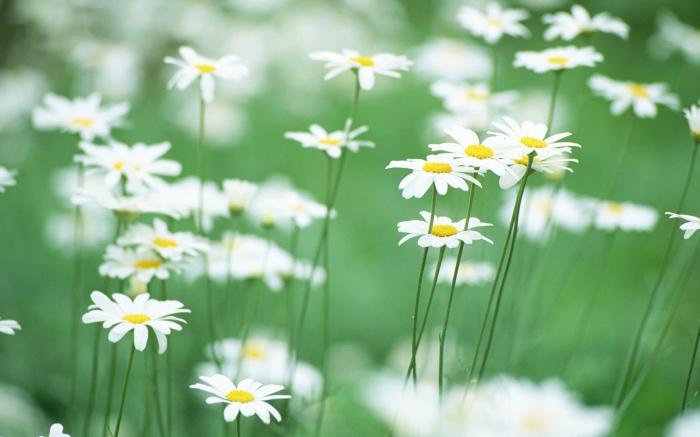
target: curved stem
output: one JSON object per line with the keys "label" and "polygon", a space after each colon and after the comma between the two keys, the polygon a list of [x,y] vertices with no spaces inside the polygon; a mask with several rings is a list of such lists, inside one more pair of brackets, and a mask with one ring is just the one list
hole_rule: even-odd
{"label": "curved stem", "polygon": [[102,435],[107,437],[108,433],[107,433],[111,412],[115,380],[117,353],[118,348],[117,348],[116,344],[112,344],[112,350],[108,372],[107,380],[108,382],[106,397],[106,403],[104,413],[104,418],[102,430]]}
{"label": "curved stem", "polygon": [[120,406],[116,424],[115,428],[114,437],[118,437],[121,426],[123,415],[129,380],[133,364],[135,349],[133,346],[130,346],[130,353],[124,381],[121,395]]}
{"label": "curved stem", "polygon": [[547,127],[551,132],[552,126],[555,110],[556,104],[556,99],[558,92],[562,71],[554,71],[554,77],[552,91],[550,98],[549,110],[547,122]]}
{"label": "curved stem", "polygon": [[688,405],[689,391],[692,380],[693,371],[695,366],[695,362],[697,357],[698,348],[700,341],[700,325],[699,323],[697,333],[695,339],[693,351],[691,357],[688,373],[685,385],[683,398],[682,402],[681,411],[685,411]]}

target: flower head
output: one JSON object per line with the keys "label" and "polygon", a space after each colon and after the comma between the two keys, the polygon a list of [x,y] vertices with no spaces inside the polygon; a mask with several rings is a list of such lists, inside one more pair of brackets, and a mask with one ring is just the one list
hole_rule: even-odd
{"label": "flower head", "polygon": [[629,26],[621,20],[611,16],[605,12],[597,14],[592,17],[586,9],[579,5],[573,5],[571,9],[571,13],[563,12],[559,12],[552,14],[548,14],[543,17],[543,22],[550,25],[544,33],[545,40],[552,40],[558,38],[569,41],[580,35],[589,35],[597,32],[614,34],[622,38],[626,39],[629,32]]}
{"label": "flower head", "polygon": [[340,53],[336,52],[326,51],[313,52],[309,56],[313,60],[326,62],[325,67],[329,69],[324,79],[329,80],[347,71],[353,71],[357,73],[360,87],[365,90],[372,90],[375,80],[375,74],[396,78],[400,77],[400,71],[408,71],[413,63],[404,56],[399,56],[387,53],[383,53],[370,56],[361,54],[356,51],[344,49]]}
{"label": "flower head", "polygon": [[160,355],[167,350],[167,336],[173,331],[180,331],[185,321],[174,314],[190,313],[189,309],[184,308],[182,303],[174,300],[162,301],[151,299],[148,293],[140,294],[133,300],[122,294],[116,293],[112,295],[112,300],[101,291],[92,291],[91,296],[93,304],[89,306],[89,311],[83,315],[82,320],[84,324],[102,323],[104,329],[110,329],[108,337],[110,342],[117,343],[129,332],[134,331],[134,346],[136,350],[141,351],[145,350],[148,340],[148,327],[152,329],[158,343]]}
{"label": "flower head", "polygon": [[679,228],[684,231],[684,239],[689,239],[696,231],[700,230],[700,218],[691,215],[671,213],[671,212],[664,213],[670,217],[668,218],[674,219],[679,218],[686,221]]}
{"label": "flower head", "polygon": [[544,158],[571,152],[572,148],[581,146],[576,143],[559,141],[568,137],[572,134],[567,132],[547,136],[548,128],[545,124],[526,121],[521,124],[508,117],[503,118],[504,123],[494,122],[493,125],[501,131],[499,132],[488,132],[493,136],[491,141],[500,144],[504,147],[509,147],[521,154],[528,155],[533,152],[537,157]]}
{"label": "flower head", "polygon": [[[566,154],[554,154],[545,157],[535,156],[531,167],[532,171],[543,173],[546,175],[558,175],[565,172],[574,172],[569,166],[570,163],[578,163],[577,159],[568,158]],[[530,158],[525,153],[519,158],[513,160],[508,169],[499,179],[499,188],[506,189],[510,188],[519,182],[525,174],[527,170],[527,166]]]}
{"label": "flower head", "polygon": [[161,219],[155,219],[152,226],[140,223],[132,225],[122,237],[118,239],[118,244],[122,246],[136,246],[138,251],[155,252],[163,259],[167,261],[178,262],[182,261],[185,256],[193,257],[207,251],[208,247],[205,241],[189,232],[171,232],[168,228],[167,224]]}
{"label": "flower head", "polygon": [[444,132],[457,142],[455,143],[432,144],[428,146],[435,152],[440,151],[453,158],[461,165],[475,169],[478,173],[484,175],[488,170],[501,177],[506,171],[506,167],[514,158],[519,157],[521,153],[519,149],[504,145],[494,137],[487,138],[483,141],[479,140],[478,136],[474,131],[457,126],[453,126]]}
{"label": "flower head", "polygon": [[406,234],[399,242],[399,246],[411,238],[419,237],[418,244],[421,247],[441,247],[445,246],[449,248],[457,247],[461,242],[465,244],[471,244],[475,241],[482,240],[492,244],[494,243],[479,232],[472,230],[481,227],[492,226],[491,224],[482,222],[477,218],[470,217],[468,227],[465,228],[466,218],[454,223],[449,217],[441,216],[434,216],[431,228],[430,224],[431,216],[430,212],[424,211],[420,213],[422,220],[411,220],[398,223],[397,227],[399,232]]}
{"label": "flower head", "polygon": [[603,56],[592,47],[582,47],[569,46],[547,49],[539,52],[531,51],[527,51],[517,52],[514,63],[514,67],[523,67],[538,73],[544,73],[552,71],[558,71],[575,68],[583,66],[588,67],[592,67],[603,60]]}
{"label": "flower head", "polygon": [[180,68],[169,81],[168,87],[183,90],[189,86],[196,79],[200,79],[201,98],[208,103],[213,101],[215,84],[214,77],[226,80],[236,80],[248,74],[248,69],[239,63],[240,59],[234,55],[228,55],[218,59],[214,59],[203,56],[199,54],[193,49],[189,47],[182,47],[178,50],[182,58],[165,57],[165,63],[175,65]]}
{"label": "flower head", "polygon": [[400,189],[404,198],[421,198],[433,184],[438,194],[443,195],[447,193],[448,186],[465,191],[469,189],[467,181],[480,187],[481,185],[478,180],[469,174],[474,172],[473,168],[463,165],[450,155],[430,155],[423,159],[411,159],[399,161],[391,161],[386,168],[402,168],[412,170],[410,174],[403,178],[399,185]]}
{"label": "flower head", "polygon": [[692,105],[689,109],[685,109],[684,112],[686,118],[688,122],[691,134],[696,142],[700,142],[700,107],[697,105]]}
{"label": "flower head", "polygon": [[108,246],[105,254],[104,261],[99,267],[99,271],[100,275],[114,278],[125,279],[133,277],[137,277],[141,282],[148,283],[154,278],[162,280],[170,278],[170,270],[178,267],[176,264],[161,257],[155,250],[145,247],[139,249],[131,248],[127,248],[115,245]]}
{"label": "flower head", "polygon": [[6,169],[6,167],[0,166],[0,194],[6,191],[6,187],[15,186],[16,184],[15,175],[16,177],[16,171]]}
{"label": "flower head", "polygon": [[248,181],[237,179],[228,179],[223,181],[223,192],[228,202],[228,207],[229,211],[232,216],[237,216],[246,211],[258,190],[258,185]]}
{"label": "flower head", "polygon": [[651,231],[656,223],[658,214],[654,209],[646,206],[633,204],[626,202],[621,203],[608,201],[600,201],[597,206],[596,211],[596,216],[594,220],[594,226],[599,229],[610,231],[618,229],[625,231]]}
{"label": "flower head", "polygon": [[446,110],[461,113],[473,113],[476,115],[481,112],[497,111],[505,109],[516,100],[517,96],[515,92],[506,91],[502,92],[492,93],[486,83],[461,84],[444,81],[436,81],[431,87],[432,94],[442,99]]}
{"label": "flower head", "polygon": [[314,124],[309,127],[309,132],[285,132],[285,138],[299,142],[304,148],[315,148],[326,152],[329,157],[338,158],[342,155],[342,149],[346,148],[356,153],[360,147],[374,147],[374,143],[370,141],[355,139],[360,135],[368,131],[368,126],[363,126],[348,132],[347,130],[340,130],[329,132],[317,124]]}
{"label": "flower head", "polygon": [[640,84],[640,83],[625,81],[617,81],[602,75],[595,75],[590,78],[588,83],[591,89],[597,94],[612,102],[611,111],[614,115],[618,115],[622,113],[631,106],[636,116],[642,118],[652,118],[656,117],[657,111],[656,105],[661,104],[675,110],[678,108],[679,102],[678,97],[668,92],[666,84],[662,83]]}
{"label": "flower head", "polygon": [[529,30],[520,22],[529,17],[528,12],[522,9],[503,9],[498,3],[489,3],[484,11],[470,7],[462,7],[458,13],[457,18],[459,24],[474,36],[481,37],[489,44],[493,44],[499,41],[503,35],[508,35],[516,37],[525,37],[529,36]]}
{"label": "flower head", "polygon": [[213,395],[206,399],[206,404],[226,404],[224,411],[224,418],[226,422],[232,422],[236,420],[239,414],[248,417],[256,415],[266,424],[270,424],[270,416],[274,417],[277,421],[281,422],[281,414],[267,401],[278,399],[288,399],[292,396],[274,394],[284,389],[283,386],[274,384],[264,385],[251,379],[245,379],[236,385],[227,377],[221,374],[210,376],[203,376],[199,378],[204,384],[200,383],[192,384],[190,388],[203,391]]}
{"label": "flower head", "polygon": [[21,330],[21,327],[17,321],[13,320],[0,320],[0,333],[10,335],[14,335],[16,330]]}
{"label": "flower head", "polygon": [[48,437],[71,437],[70,435],[63,433],[64,429],[62,425],[57,423],[53,424],[50,428]]}

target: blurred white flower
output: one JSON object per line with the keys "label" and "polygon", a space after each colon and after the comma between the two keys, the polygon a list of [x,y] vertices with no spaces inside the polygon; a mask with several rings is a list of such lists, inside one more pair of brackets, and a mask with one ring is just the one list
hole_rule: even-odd
{"label": "blurred white flower", "polygon": [[[488,262],[463,261],[460,262],[456,280],[456,285],[460,285],[464,284],[472,286],[476,286],[488,283],[492,280],[495,274],[495,269],[492,263]],[[442,268],[438,276],[438,282],[442,283],[451,284],[456,266],[456,257],[448,257],[443,260]],[[437,265],[434,265],[432,271],[436,272]]]}
{"label": "blurred white flower", "polygon": [[171,232],[168,228],[167,224],[161,219],[155,219],[152,226],[141,223],[134,224],[130,226],[123,236],[119,238],[118,244],[122,246],[136,246],[137,250],[155,251],[159,256],[165,260],[175,262],[180,262],[185,256],[195,257],[202,253],[207,251],[208,247],[207,242],[189,232]]}
{"label": "blurred white flower", "polygon": [[0,193],[4,193],[6,191],[6,187],[15,186],[16,184],[15,175],[16,177],[16,171],[10,170],[3,166],[0,166]]}
{"label": "blurred white flower", "polygon": [[613,231],[619,229],[625,231],[651,231],[655,225],[657,220],[657,211],[652,208],[646,206],[633,204],[627,202],[621,203],[606,201],[601,201],[597,203],[596,212],[596,216],[594,222],[596,228],[609,231]]}
{"label": "blurred white flower", "polygon": [[691,215],[679,214],[668,212],[664,213],[670,217],[668,218],[674,219],[679,218],[686,221],[679,228],[684,231],[684,239],[689,239],[696,231],[700,230],[700,218]]}
{"label": "blurred white flower", "polygon": [[[200,180],[195,177],[186,177],[152,192],[149,197],[152,205],[162,210],[173,212],[175,218],[195,217],[199,209]],[[203,230],[210,231],[217,217],[227,217],[229,213],[227,198],[215,182],[204,181],[203,190]]]}
{"label": "blurred white flower", "polygon": [[527,155],[533,152],[538,158],[546,158],[556,155],[560,155],[564,153],[570,153],[573,147],[581,147],[579,144],[571,142],[563,142],[559,141],[572,135],[568,132],[560,133],[547,136],[548,128],[546,124],[534,123],[530,121],[526,121],[520,124],[508,117],[503,118],[504,123],[494,122],[493,125],[501,131],[499,132],[488,132],[493,137],[486,138],[495,143],[499,144],[503,147],[509,147],[515,150],[519,154]]}
{"label": "blurred white flower", "polygon": [[[535,156],[532,165],[531,170],[537,172],[543,173],[546,175],[557,175],[564,172],[574,172],[569,166],[570,163],[578,163],[577,159],[568,158],[566,154],[552,154],[545,157]],[[499,186],[503,189],[509,189],[520,181],[525,174],[529,160],[528,155],[522,155],[521,158],[513,160],[508,170],[499,178]]]}
{"label": "blurred white flower", "polygon": [[228,202],[228,209],[232,216],[238,216],[247,210],[259,188],[257,184],[248,181],[237,179],[228,179],[223,181],[223,192]]}
{"label": "blurred white flower", "polygon": [[4,320],[0,319],[0,333],[10,335],[14,335],[16,330],[21,330],[21,326],[17,321],[13,320]]}
{"label": "blurred white flower", "polygon": [[325,62],[325,67],[329,69],[328,73],[324,76],[324,80],[329,80],[345,72],[350,71],[356,72],[361,88],[365,90],[372,90],[375,80],[375,74],[396,78],[401,78],[400,71],[408,71],[413,64],[408,58],[387,53],[382,53],[374,55],[362,55],[358,52],[351,50],[344,49],[341,53],[326,51],[320,51],[311,53],[309,57],[313,60]]}
{"label": "blurred white flower", "polygon": [[658,32],[651,38],[650,43],[653,54],[662,59],[666,59],[675,52],[681,53],[690,64],[700,65],[700,29],[691,26],[681,21],[674,15],[667,11],[658,15],[657,23],[658,25]]}
{"label": "blurred white flower", "polygon": [[525,51],[517,52],[513,63],[514,67],[520,67],[528,69],[537,73],[544,73],[552,71],[559,71],[576,68],[581,66],[592,67],[603,60],[603,55],[599,53],[592,47],[585,47],[567,46],[547,49],[539,52],[531,51]]}
{"label": "blurred white flower", "polygon": [[493,245],[493,242],[479,232],[472,230],[478,228],[492,226],[490,223],[481,222],[477,217],[471,217],[467,227],[465,227],[466,219],[455,222],[448,217],[444,216],[433,216],[432,228],[430,225],[431,217],[431,213],[427,211],[423,211],[420,214],[423,220],[411,220],[397,223],[398,232],[406,234],[398,243],[400,245],[413,238],[419,237],[417,244],[421,247],[429,247],[442,248],[440,247],[454,248],[458,246],[460,242],[468,245],[476,241],[483,240]]}
{"label": "blurred white flower", "polygon": [[442,79],[450,81],[456,81],[489,78],[492,73],[492,61],[489,55],[482,47],[467,44],[461,41],[442,38],[434,38],[416,49],[415,61],[416,73],[428,79]]}
{"label": "blurred white flower", "polygon": [[83,140],[90,141],[97,137],[102,138],[109,138],[112,127],[121,126],[123,117],[129,110],[129,103],[123,103],[116,104],[106,107],[100,107],[101,97],[97,94],[93,94],[85,98],[77,98],[72,100],[53,94],[46,94],[43,100],[43,105],[35,108],[33,114],[33,123],[36,128],[44,130],[56,129],[79,134]]}
{"label": "blurred white flower", "polygon": [[478,9],[466,6],[461,8],[457,15],[457,20],[461,26],[473,35],[478,37],[482,37],[488,44],[493,44],[499,41],[503,35],[508,35],[516,37],[525,37],[529,36],[529,30],[520,22],[529,17],[528,12],[522,9],[505,9],[500,5],[496,3],[488,3],[484,12]]}
{"label": "blurred white flower", "polygon": [[360,147],[374,147],[374,143],[370,141],[355,139],[360,135],[368,131],[368,126],[363,126],[348,132],[346,136],[346,130],[340,130],[329,132],[317,124],[312,124],[309,128],[309,132],[286,132],[284,137],[298,142],[305,148],[309,147],[318,149],[323,151],[332,158],[339,158],[342,153],[342,148],[346,148],[356,153]]}
{"label": "blurred white flower", "polygon": [[412,159],[397,161],[391,161],[385,169],[400,168],[413,171],[401,180],[399,187],[402,192],[402,196],[407,199],[414,198],[421,198],[433,185],[439,195],[446,195],[449,186],[468,192],[469,187],[467,181],[481,188],[480,182],[469,173],[474,173],[474,169],[464,165],[454,158],[446,155],[430,155],[423,159]]}
{"label": "blurred white flower", "polygon": [[439,81],[432,84],[431,91],[433,95],[442,99],[445,108],[450,111],[472,113],[495,111],[503,110],[513,103],[517,97],[517,93],[510,91],[491,93],[488,84],[484,83],[466,84],[457,84],[445,81]]}
{"label": "blurred white flower", "polygon": [[110,190],[106,187],[98,187],[94,186],[81,189],[77,189],[75,194],[71,199],[76,205],[95,204],[101,207],[114,212],[116,214],[126,216],[131,219],[139,215],[151,213],[156,214],[164,214],[177,219],[183,218],[179,213],[168,205],[164,205],[162,201],[163,199],[160,195],[153,192],[148,192],[125,196],[116,193]]}
{"label": "blurred white flower", "polygon": [[[89,205],[83,205],[81,209],[81,217],[80,230],[82,237],[82,244],[86,247],[104,247],[104,244],[114,235],[114,215],[108,210],[91,204]],[[59,212],[48,215],[45,228],[45,236],[48,241],[56,247],[64,250],[73,249],[75,242],[75,211]]]}
{"label": "blurred white flower", "polygon": [[99,267],[99,271],[100,275],[113,278],[126,279],[136,276],[141,282],[148,283],[154,278],[164,280],[170,278],[170,270],[177,270],[178,266],[172,262],[162,259],[155,251],[149,250],[138,250],[130,248],[121,247],[116,245],[111,245],[107,247],[103,262]]}
{"label": "blurred white flower", "polygon": [[674,419],[669,428],[667,435],[669,437],[695,437],[700,434],[700,411],[688,411]]}
{"label": "blurred white flower", "polygon": [[62,425],[57,423],[53,424],[50,428],[48,437],[71,437],[70,435],[63,433],[64,429]]}
{"label": "blurred white flower", "polygon": [[615,115],[621,114],[631,106],[636,116],[642,118],[655,118],[657,114],[656,104],[660,104],[666,106],[674,110],[678,110],[679,102],[678,97],[668,92],[666,84],[662,83],[641,84],[633,82],[621,81],[617,81],[602,75],[596,74],[590,78],[588,83],[590,88],[597,94],[612,102],[611,107],[611,112]]}
{"label": "blurred white flower", "polygon": [[544,34],[545,40],[552,40],[558,38],[569,41],[580,35],[589,35],[598,32],[613,34],[625,39],[627,38],[629,31],[629,26],[620,19],[611,16],[605,12],[597,14],[592,17],[586,9],[580,5],[573,5],[571,9],[571,13],[563,12],[557,12],[553,14],[548,14],[543,16],[543,22],[549,25]]}
{"label": "blurred white flower", "polygon": [[[315,220],[324,218],[326,214],[326,207],[313,199],[311,195],[301,192],[284,181],[274,179],[261,186],[249,209],[251,216],[260,224],[264,226],[280,226],[287,228],[293,225],[302,228],[308,227]],[[335,212],[331,210],[331,216],[335,217]]]}
{"label": "blurred white flower", "polygon": [[42,74],[37,71],[24,69],[18,69],[14,70],[6,70],[0,73],[0,93],[3,97],[3,103],[0,107],[0,127],[4,130],[14,130],[21,126],[15,126],[23,121],[27,115],[39,100],[47,87],[46,81]]}
{"label": "blurred white flower", "polygon": [[690,130],[693,137],[696,142],[700,142],[700,107],[694,104],[689,108],[684,110],[684,113],[689,125]]}

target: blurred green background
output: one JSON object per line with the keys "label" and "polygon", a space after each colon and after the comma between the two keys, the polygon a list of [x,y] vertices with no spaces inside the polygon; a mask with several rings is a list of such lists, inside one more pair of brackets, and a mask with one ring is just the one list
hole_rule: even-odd
{"label": "blurred green background", "polygon": [[[4,254],[0,269],[0,317],[19,320],[24,329],[14,338],[0,337],[0,430],[6,437],[45,434],[50,421],[65,421],[68,395],[68,319],[73,260],[70,247],[56,245],[46,226],[50,217],[72,210],[55,192],[55,170],[70,167],[78,143],[72,135],[32,130],[29,113],[46,90],[71,97],[98,91],[109,101],[129,100],[128,125],[113,134],[124,143],[172,141],[170,157],[183,163],[185,176],[194,174],[196,90],[179,93],[166,91],[166,81],[173,71],[161,61],[184,43],[214,57],[234,51],[252,68],[249,80],[217,88],[218,119],[210,122],[221,134],[209,136],[206,177],[217,182],[230,177],[260,181],[283,174],[296,186],[323,199],[325,157],[283,139],[284,131],[303,130],[312,122],[339,129],[349,111],[352,82],[348,76],[324,83],[322,67],[305,56],[312,50],[351,48],[372,52],[405,53],[414,59],[420,46],[436,36],[479,45],[454,23],[454,13],[463,2],[416,0],[395,1],[349,0],[112,1],[2,0],[0,10],[0,114],[0,164],[18,170],[18,184],[0,196],[0,240]],[[545,255],[531,240],[519,239],[489,374],[508,373],[538,380],[558,375],[590,405],[609,405],[617,377],[656,273],[672,225],[662,217],[653,233],[616,234],[610,254],[602,253],[609,233],[588,232],[565,289],[560,276],[580,237],[561,231]],[[428,199],[403,201],[397,186],[402,174],[383,170],[390,160],[425,156],[428,143],[442,141],[429,125],[431,115],[441,110],[439,100],[429,94],[430,81],[411,71],[398,81],[380,77],[374,91],[361,94],[358,123],[370,126],[367,136],[378,146],[349,157],[332,230],[332,324],[334,344],[362,352],[356,369],[342,367],[347,360],[336,360],[331,372],[338,376],[385,365],[389,351],[408,336],[420,253],[412,243],[397,248],[396,222],[415,218],[420,210],[429,208]],[[601,35],[591,41],[606,59],[595,71],[622,80],[667,82],[686,107],[700,99],[700,65],[670,51],[665,59],[652,55],[648,42],[656,30],[660,6],[699,29],[700,5],[696,0],[584,1],[589,11],[608,11],[630,24],[630,40]],[[692,147],[683,115],[662,107],[656,120],[638,120],[613,199],[652,206],[662,213],[675,208]],[[595,196],[611,174],[629,116],[612,117],[604,100],[593,96],[585,83],[593,70],[582,69],[564,74],[555,125],[558,130],[569,130],[583,147],[574,154],[580,162],[564,185],[576,194]],[[700,304],[698,271],[694,267],[681,308],[674,320],[660,358],[623,421],[620,436],[658,436],[678,410]],[[191,316],[191,325],[171,339],[175,346],[178,435],[204,435],[219,429],[219,412],[206,406],[185,387],[195,379],[193,367],[203,359],[203,320]],[[533,35],[530,39],[505,39],[497,46],[500,62],[496,90],[549,90],[551,77],[509,67],[515,51],[567,44],[543,42],[540,14],[570,7],[570,2],[532,0],[515,4],[533,12],[527,24]],[[329,409],[328,436],[383,435],[383,427],[356,398],[362,379],[337,385]],[[468,260],[496,260],[506,232],[497,214],[505,196],[491,177],[477,195],[475,215],[498,226],[486,232],[497,244],[465,253]],[[488,289],[462,287],[459,292],[450,335],[459,337],[469,360]],[[604,265],[606,270],[594,313],[566,375],[559,375],[579,319]],[[173,293],[195,312],[204,309],[202,285],[175,280]],[[43,413],[30,412],[25,426],[4,430],[21,416],[3,413],[4,407],[23,395]],[[102,283],[96,272],[103,248],[98,246],[85,253],[85,293]],[[439,205],[439,213],[456,217],[463,213],[464,193],[450,193]],[[527,270],[533,261],[545,262],[545,281],[528,294]],[[92,329],[81,329],[81,374],[87,374]],[[307,334],[313,339],[320,333],[320,299],[313,299]],[[674,258],[674,273],[691,255],[692,240],[683,242]],[[302,237],[302,254],[310,258],[317,226]],[[696,181],[684,213],[700,213]],[[309,340],[304,358],[317,363],[320,347]],[[130,413],[137,415],[143,398],[134,387]],[[655,317],[651,333],[658,334],[664,317]],[[284,246],[288,237],[279,230],[274,237]],[[9,81],[21,73],[33,79],[23,82]],[[447,293],[439,294],[437,305],[442,309]],[[664,299],[657,316],[670,307]]]}

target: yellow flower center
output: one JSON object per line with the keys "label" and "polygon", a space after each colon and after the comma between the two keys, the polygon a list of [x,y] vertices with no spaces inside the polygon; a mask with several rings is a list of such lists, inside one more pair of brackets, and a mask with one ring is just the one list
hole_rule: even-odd
{"label": "yellow flower center", "polygon": [[569,58],[561,56],[553,56],[548,58],[548,62],[552,64],[562,65],[567,63],[569,60]]}
{"label": "yellow flower center", "polygon": [[255,361],[262,360],[265,356],[265,351],[264,346],[258,343],[250,342],[245,344],[242,350],[242,354],[244,358],[252,360],[257,360]]}
{"label": "yellow flower center", "polygon": [[465,148],[464,153],[467,155],[481,160],[489,158],[494,156],[494,151],[489,147],[482,144],[473,144],[475,145],[470,145]]}
{"label": "yellow flower center", "polygon": [[227,399],[232,402],[244,403],[248,403],[256,400],[252,393],[244,390],[233,390],[226,394]]}
{"label": "yellow flower center", "polygon": [[542,148],[547,147],[547,143],[541,139],[539,139],[531,137],[524,137],[520,138],[520,143],[526,146],[526,147],[535,148]]}
{"label": "yellow flower center", "polygon": [[122,320],[126,321],[133,324],[142,324],[152,319],[151,318],[151,317],[147,315],[143,314],[127,314],[122,317]]}
{"label": "yellow flower center", "polygon": [[633,83],[628,86],[628,88],[629,92],[633,95],[637,97],[648,99],[650,96],[646,87],[642,85]]}
{"label": "yellow flower center", "polygon": [[484,101],[488,101],[490,96],[490,92],[484,92],[472,89],[470,89],[465,93],[465,97],[470,100]]}
{"label": "yellow flower center", "polygon": [[209,64],[197,64],[193,66],[198,70],[203,73],[211,73],[217,70],[217,67]]}
{"label": "yellow flower center", "polygon": [[433,225],[431,229],[431,234],[440,237],[447,237],[452,236],[458,233],[457,228],[451,225]]}
{"label": "yellow flower center", "polygon": [[318,140],[319,145],[320,144],[332,146],[339,146],[341,143],[341,141],[337,139],[328,138],[326,139],[322,139]]}
{"label": "yellow flower center", "polygon": [[609,203],[605,206],[609,212],[613,214],[622,214],[624,210],[624,205],[623,205],[619,203]]}
{"label": "yellow flower center", "polygon": [[444,163],[432,162],[428,162],[423,165],[422,169],[426,172],[433,173],[452,173],[452,168],[450,164]]}
{"label": "yellow flower center", "polygon": [[122,161],[118,161],[113,164],[113,168],[118,171],[121,171],[124,167],[125,163]]}
{"label": "yellow flower center", "polygon": [[523,417],[520,424],[523,430],[530,431],[540,431],[545,429],[546,422],[546,418],[543,414],[535,412],[530,412]]}
{"label": "yellow flower center", "polygon": [[486,22],[490,25],[498,27],[500,27],[503,25],[502,20],[501,20],[498,18],[487,18]]}
{"label": "yellow flower center", "polygon": [[359,56],[355,57],[350,57],[349,60],[358,64],[361,66],[366,67],[371,67],[375,65],[375,64],[374,60],[370,57],[364,56]]}
{"label": "yellow flower center", "polygon": [[87,117],[75,117],[70,120],[72,125],[83,128],[88,128],[92,127],[95,123],[95,120],[91,118]]}
{"label": "yellow flower center", "polygon": [[527,166],[529,162],[529,159],[527,155],[522,155],[522,157],[518,159],[514,159],[513,162],[520,165]]}
{"label": "yellow flower center", "polygon": [[157,237],[152,240],[153,244],[159,247],[164,248],[173,248],[178,246],[177,242],[175,240],[166,238]]}
{"label": "yellow flower center", "polygon": [[162,261],[158,259],[143,259],[145,260],[141,260],[137,261],[134,265],[134,268],[142,270],[153,269],[159,268],[162,264]]}

